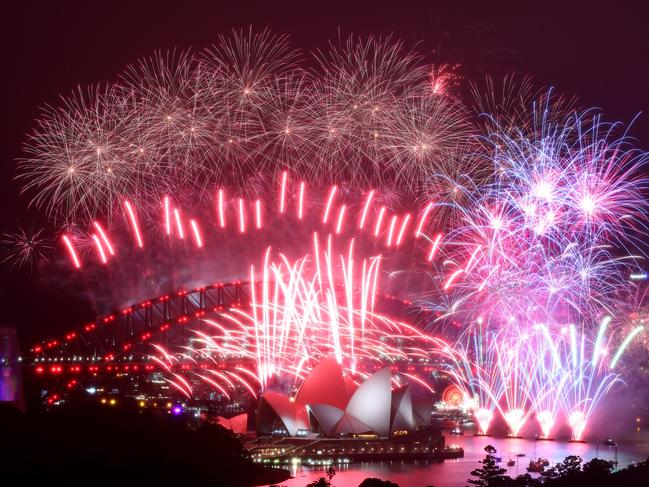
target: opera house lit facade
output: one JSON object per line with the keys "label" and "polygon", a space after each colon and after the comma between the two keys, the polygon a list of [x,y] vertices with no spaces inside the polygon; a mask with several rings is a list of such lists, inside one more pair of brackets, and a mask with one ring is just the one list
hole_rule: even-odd
{"label": "opera house lit facade", "polygon": [[373,434],[383,438],[399,433],[411,432],[430,423],[432,402],[429,398],[422,400],[413,400],[410,387],[406,385],[393,389],[391,367],[384,367],[358,385],[350,376],[345,375],[334,357],[328,357],[312,369],[294,397],[271,391],[265,392],[259,402],[256,415],[257,430],[259,434],[282,434],[290,436],[306,436],[314,433],[327,437],[337,437],[347,435]]}

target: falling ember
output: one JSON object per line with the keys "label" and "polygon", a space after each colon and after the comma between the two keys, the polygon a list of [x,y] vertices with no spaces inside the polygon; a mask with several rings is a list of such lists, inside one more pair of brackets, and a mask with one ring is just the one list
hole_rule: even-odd
{"label": "falling ember", "polygon": [[173,212],[179,237],[181,240],[184,239],[184,229],[179,209],[175,208],[174,208]]}
{"label": "falling ember", "polygon": [[193,233],[195,242],[197,246],[197,247],[202,248],[203,246],[203,242],[197,222],[193,219],[190,220],[190,225]]}
{"label": "falling ember", "polygon": [[379,212],[379,213],[375,226],[374,233],[374,237],[378,237],[378,236],[380,232],[384,216],[386,211],[386,207],[382,206]]}
{"label": "falling ember", "polygon": [[101,243],[98,236],[95,234],[93,234],[92,237],[99,256],[102,263],[105,264],[107,263],[107,260],[105,252]]}
{"label": "falling ember", "polygon": [[298,219],[302,220],[304,213],[304,207],[305,187],[305,183],[303,180],[300,184],[299,189],[298,211]]}
{"label": "falling ember", "polygon": [[323,218],[323,222],[325,225],[328,221],[330,212],[335,195],[337,190],[337,186],[335,184],[331,189],[328,196],[327,201],[324,212]]}
{"label": "falling ember", "polygon": [[335,233],[339,235],[342,229],[345,213],[346,207],[347,206],[343,205],[340,207]]}
{"label": "falling ember", "polygon": [[70,240],[67,235],[63,235],[62,240],[74,265],[76,268],[80,268],[81,264],[77,254]]}
{"label": "falling ember", "polygon": [[359,223],[359,229],[363,229],[364,227],[367,216],[375,191],[371,190],[368,194],[365,201]]}
{"label": "falling ember", "polygon": [[138,245],[141,249],[143,246],[143,242],[142,238],[138,224],[136,214],[129,201],[125,199],[124,204],[128,214],[128,216]]}
{"label": "falling ember", "polygon": [[226,223],[225,216],[225,210],[224,193],[223,189],[219,189],[218,194],[218,212],[219,224],[221,228],[225,228]]}
{"label": "falling ember", "polygon": [[287,181],[288,175],[287,171],[283,171],[281,177],[280,199],[279,210],[280,213],[284,213],[285,210],[286,200]]}
{"label": "falling ember", "polygon": [[442,235],[441,234],[437,234],[432,243],[428,256],[427,260],[430,262],[434,259],[434,257],[437,252]]}
{"label": "falling ember", "polygon": [[415,234],[415,238],[417,238],[422,235],[422,230],[431,210],[433,206],[433,203],[428,203],[428,204],[425,208],[420,218]]}
{"label": "falling ember", "polygon": [[115,254],[113,247],[104,230],[100,224],[96,221],[93,222],[94,226],[98,232],[104,244],[108,250],[111,255],[114,256]]}
{"label": "falling ember", "polygon": [[410,222],[411,216],[410,214],[407,214],[404,218],[399,231],[396,242],[396,246],[399,246],[401,243],[405,234],[405,232]]}
{"label": "falling ember", "polygon": [[386,244],[387,248],[392,246],[394,233],[397,219],[397,215],[393,215],[390,222],[387,239]]}
{"label": "falling ember", "polygon": [[171,229],[170,200],[168,196],[164,196],[164,206],[165,228],[165,232],[167,235],[171,235]]}
{"label": "falling ember", "polygon": [[238,198],[239,227],[240,233],[245,233],[245,217],[244,202],[242,198]]}
{"label": "falling ember", "polygon": [[255,221],[256,227],[257,229],[261,229],[262,225],[262,214],[261,201],[256,199],[255,204]]}

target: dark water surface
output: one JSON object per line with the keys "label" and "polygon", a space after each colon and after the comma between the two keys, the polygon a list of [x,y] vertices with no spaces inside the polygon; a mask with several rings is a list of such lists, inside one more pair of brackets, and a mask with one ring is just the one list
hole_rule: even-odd
{"label": "dark water surface", "polygon": [[[502,457],[502,466],[508,469],[508,475],[513,476],[525,473],[530,458],[546,457],[552,466],[569,455],[578,455],[587,461],[597,456],[609,460],[615,460],[615,448],[593,443],[569,443],[565,441],[535,441],[531,439],[520,439],[466,436],[447,436],[447,444],[458,444],[464,448],[465,454],[464,458],[436,463],[411,463],[393,462],[352,464],[347,467],[336,467],[336,474],[332,481],[335,487],[356,487],[367,477],[375,477],[395,482],[401,487],[424,487],[430,485],[437,487],[448,487],[465,486],[471,470],[479,467],[478,461],[485,456],[484,447],[489,444],[493,445]],[[620,469],[632,462],[646,459],[649,455],[649,435],[643,434],[632,440],[618,444],[617,455]],[[296,477],[280,484],[289,487],[302,487],[325,474],[322,470],[298,467],[290,472]],[[510,458],[518,461],[518,465],[507,468],[506,463]],[[516,457],[516,453],[525,453],[526,457]]]}

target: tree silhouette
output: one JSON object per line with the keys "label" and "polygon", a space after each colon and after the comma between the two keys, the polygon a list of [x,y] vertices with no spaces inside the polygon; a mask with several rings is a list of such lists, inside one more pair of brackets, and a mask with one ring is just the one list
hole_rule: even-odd
{"label": "tree silhouette", "polygon": [[490,487],[504,485],[506,481],[510,479],[504,475],[507,471],[503,468],[498,466],[494,455],[497,451],[493,446],[487,445],[484,449],[487,454],[484,459],[480,461],[482,467],[471,472],[471,476],[478,478],[476,479],[469,479],[468,483],[475,486],[482,487]]}
{"label": "tree silhouette", "polygon": [[383,480],[376,478],[367,478],[362,481],[359,487],[399,487],[398,484],[391,482],[387,480]]}
{"label": "tree silhouette", "polygon": [[328,479],[324,477],[321,477],[316,480],[306,485],[306,487],[331,487],[331,483]]}
{"label": "tree silhouette", "polygon": [[565,458],[562,463],[558,463],[553,467],[547,470],[541,474],[544,478],[549,479],[569,478],[573,478],[583,471],[581,470],[582,459],[578,456],[570,455]]}
{"label": "tree silhouette", "polygon": [[584,474],[589,477],[598,478],[602,478],[610,475],[614,467],[614,462],[597,458],[595,458],[590,461],[584,464],[582,469]]}

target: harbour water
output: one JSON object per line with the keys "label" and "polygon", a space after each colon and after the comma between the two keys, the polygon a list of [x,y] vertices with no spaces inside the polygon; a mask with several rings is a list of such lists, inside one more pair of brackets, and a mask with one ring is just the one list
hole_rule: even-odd
{"label": "harbour water", "polygon": [[[547,441],[528,439],[466,436],[447,436],[447,445],[457,444],[463,447],[465,455],[462,459],[448,460],[438,463],[415,462],[411,463],[399,462],[365,463],[336,467],[336,474],[331,483],[337,487],[357,487],[366,477],[375,477],[397,483],[401,487],[425,487],[431,485],[438,487],[451,487],[464,486],[472,471],[480,466],[478,461],[485,457],[484,447],[489,444],[495,447],[502,458],[501,466],[508,469],[508,475],[514,476],[526,473],[529,461],[538,457],[547,458],[552,466],[569,455],[578,455],[586,461],[596,457],[609,460],[616,460],[616,448],[593,442],[583,443],[572,443],[565,441]],[[618,443],[617,450],[618,467],[622,468],[633,462],[643,460],[649,457],[649,435],[639,435],[631,439]],[[323,470],[296,466],[291,472],[294,478],[280,484],[289,487],[302,487],[325,474]],[[518,463],[512,467],[507,467],[506,462],[511,459]],[[522,458],[516,454],[525,454]]]}

